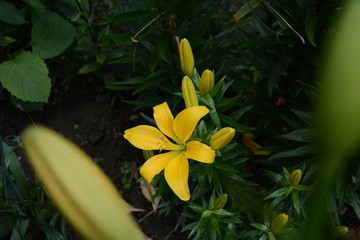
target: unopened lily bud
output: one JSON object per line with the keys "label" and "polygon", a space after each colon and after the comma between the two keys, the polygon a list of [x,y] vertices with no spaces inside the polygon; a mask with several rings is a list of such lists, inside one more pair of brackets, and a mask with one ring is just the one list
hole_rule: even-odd
{"label": "unopened lily bud", "polygon": [[194,70],[194,59],[192,51],[190,44],[186,38],[184,38],[180,41],[179,46],[179,51],[181,67],[182,70],[185,75],[191,78],[193,74]]}
{"label": "unopened lily bud", "polygon": [[345,235],[348,231],[348,227],[344,226],[336,226],[333,228],[333,232],[335,237],[339,237]]}
{"label": "unopened lily bud", "polygon": [[300,183],[302,176],[302,170],[300,169],[296,169],[298,170],[295,170],[291,172],[288,180],[291,186],[295,187],[296,186]]}
{"label": "unopened lily bud", "polygon": [[125,207],[125,203],[118,191],[111,181],[99,167],[82,150],[59,134],[49,129],[39,126],[33,126],[26,129],[22,134],[22,140],[30,162],[41,179],[43,184],[61,212],[85,238],[89,240],[108,239],[131,239],[142,240],[144,237],[136,223]]}
{"label": "unopened lily bud", "polygon": [[201,76],[201,77],[199,85],[199,91],[201,96],[204,96],[208,94],[212,89],[214,85],[214,75],[213,71],[211,71],[207,69],[208,70],[204,70]]}
{"label": "unopened lily bud", "polygon": [[194,106],[198,106],[198,99],[194,84],[193,83],[191,79],[187,76],[185,76],[182,81],[182,90],[183,98],[187,109],[188,108]]}
{"label": "unopened lily bud", "polygon": [[211,136],[210,140],[210,144],[211,148],[215,150],[220,149],[227,145],[229,143],[230,143],[233,138],[235,134],[235,129],[230,127],[226,127],[221,129]]}
{"label": "unopened lily bud", "polygon": [[217,210],[221,209],[226,205],[228,196],[227,194],[223,194],[221,195],[215,200],[213,210]]}
{"label": "unopened lily bud", "polygon": [[270,228],[271,232],[275,233],[280,231],[287,223],[288,219],[288,215],[282,213],[278,215],[271,221],[271,223]]}

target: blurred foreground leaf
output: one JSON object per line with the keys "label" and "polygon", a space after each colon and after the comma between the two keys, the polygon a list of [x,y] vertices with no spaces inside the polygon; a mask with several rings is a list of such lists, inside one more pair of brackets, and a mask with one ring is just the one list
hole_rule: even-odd
{"label": "blurred foreground leaf", "polygon": [[318,134],[317,139],[322,151],[322,155],[318,164],[319,171],[315,190],[316,194],[313,197],[312,205],[309,211],[308,231],[304,231],[303,239],[315,240],[328,238],[328,221],[326,213],[326,199],[332,185],[334,184],[335,174],[340,166],[345,165],[349,154],[359,145],[360,135],[360,96],[359,92],[360,86],[360,70],[359,66],[360,58],[360,28],[353,28],[353,24],[360,21],[360,1],[349,1],[337,25],[336,32],[326,55],[326,62],[322,69],[323,87],[318,111],[320,128]]}

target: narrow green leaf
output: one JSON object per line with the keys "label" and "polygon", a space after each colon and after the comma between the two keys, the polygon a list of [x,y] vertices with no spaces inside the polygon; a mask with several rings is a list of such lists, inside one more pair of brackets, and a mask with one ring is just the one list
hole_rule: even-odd
{"label": "narrow green leaf", "polygon": [[283,187],[285,188],[281,188],[273,192],[266,197],[264,198],[267,199],[274,198],[284,195],[288,192],[289,188],[287,187]]}
{"label": "narrow green leaf", "polygon": [[309,41],[315,48],[316,46],[314,37],[316,22],[317,19],[316,16],[313,11],[308,11],[306,18],[305,29],[306,34]]}
{"label": "narrow green leaf", "polygon": [[306,145],[295,149],[287,150],[277,153],[269,157],[268,160],[271,160],[285,158],[290,158],[306,156],[313,154],[316,152],[313,146],[311,145]]}
{"label": "narrow green leaf", "polygon": [[305,128],[303,129],[299,129],[288,133],[283,135],[282,136],[287,139],[300,142],[311,142],[313,133],[313,129],[309,128]]}
{"label": "narrow green leaf", "polygon": [[219,116],[221,120],[224,124],[229,126],[235,128],[236,131],[241,133],[250,132],[254,129],[250,127],[242,124],[238,123],[231,118],[227,116],[224,114],[219,114]]}
{"label": "narrow green leaf", "polygon": [[95,62],[91,62],[84,65],[79,69],[78,73],[80,74],[84,74],[93,72],[102,68],[103,65],[98,63],[94,61]]}
{"label": "narrow green leaf", "polygon": [[17,40],[11,37],[5,36],[0,36],[0,47],[9,45],[10,44],[16,41]]}
{"label": "narrow green leaf", "polygon": [[250,223],[250,225],[259,230],[264,231],[262,232],[267,232],[269,231],[268,227],[263,224],[255,223]]}
{"label": "narrow green leaf", "polygon": [[300,215],[300,201],[299,196],[297,191],[292,191],[292,193],[291,194],[294,207],[295,210],[298,215]]}
{"label": "narrow green leaf", "polygon": [[246,3],[233,15],[233,19],[237,21],[244,17],[249,13],[256,8],[261,4],[261,0],[251,0]]}
{"label": "narrow green leaf", "polygon": [[24,198],[28,198],[30,195],[28,188],[25,174],[17,157],[10,147],[6,144],[3,141],[2,147],[3,145],[3,149],[5,156],[5,160],[8,164],[9,169],[10,169],[17,186],[23,197]]}
{"label": "narrow green leaf", "polygon": [[360,218],[360,201],[359,197],[356,192],[352,191],[349,194],[349,202],[353,208],[353,210],[354,210],[357,217]]}

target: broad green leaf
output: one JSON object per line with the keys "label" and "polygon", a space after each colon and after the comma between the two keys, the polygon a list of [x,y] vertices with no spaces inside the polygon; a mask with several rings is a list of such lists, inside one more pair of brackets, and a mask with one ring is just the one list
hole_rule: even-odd
{"label": "broad green leaf", "polygon": [[50,93],[51,85],[51,80],[48,76],[48,70],[43,60],[38,57],[38,56],[27,51],[23,51],[15,57],[15,59],[4,62],[0,64],[0,81],[4,87],[12,94],[18,98],[24,101],[37,102],[47,102]]}
{"label": "broad green leaf", "polygon": [[76,33],[74,27],[55,12],[47,11],[37,17],[34,17],[34,21],[32,30],[31,35],[32,35],[31,44],[33,52],[39,55],[41,59],[46,59],[54,57],[60,54],[68,48],[72,43]]}
{"label": "broad green leaf", "polygon": [[17,9],[16,8],[13,4],[3,0],[0,0],[0,21],[4,21],[3,22],[15,25],[19,25],[27,23],[21,11]]}
{"label": "broad green leaf", "polygon": [[45,103],[46,102],[34,102],[24,101],[20,99],[15,97],[16,96],[11,95],[9,99],[13,105],[17,107],[19,109],[26,112],[39,111],[43,110]]}
{"label": "broad green leaf", "polygon": [[246,3],[233,15],[233,19],[237,21],[245,16],[261,4],[261,0],[251,0]]}

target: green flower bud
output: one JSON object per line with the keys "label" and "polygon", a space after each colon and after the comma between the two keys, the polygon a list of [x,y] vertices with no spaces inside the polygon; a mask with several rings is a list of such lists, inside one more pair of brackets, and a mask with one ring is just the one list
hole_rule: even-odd
{"label": "green flower bud", "polygon": [[229,143],[230,143],[233,138],[235,134],[235,129],[230,127],[226,127],[221,129],[210,137],[210,144],[211,148],[215,150],[220,149],[227,145]]}
{"label": "green flower bud", "polygon": [[214,85],[214,75],[213,71],[211,71],[207,69],[208,70],[203,71],[203,73],[202,73],[199,85],[199,91],[201,96],[204,96],[208,94],[212,89]]}
{"label": "green flower bud", "polygon": [[287,223],[288,219],[288,215],[282,213],[278,215],[271,221],[270,230],[271,232],[275,233],[280,231]]}
{"label": "green flower bud", "polygon": [[221,195],[215,200],[213,210],[217,210],[221,209],[226,205],[228,196],[227,194],[223,194]]}
{"label": "green flower bud", "polygon": [[336,226],[333,228],[333,232],[335,237],[339,237],[345,235],[348,231],[348,227],[344,226]]}
{"label": "green flower bud", "polygon": [[301,180],[302,176],[302,170],[300,169],[296,169],[298,170],[295,170],[291,172],[288,180],[290,184],[290,185],[294,187],[298,185]]}
{"label": "green flower bud", "polygon": [[198,99],[194,84],[193,83],[191,79],[187,76],[185,76],[182,81],[182,90],[183,98],[187,109],[188,108],[194,106],[198,106]]}
{"label": "green flower bud", "polygon": [[192,51],[190,44],[186,38],[185,38],[181,40],[179,44],[179,51],[181,67],[182,70],[185,75],[191,78],[193,74],[194,70],[194,59]]}

